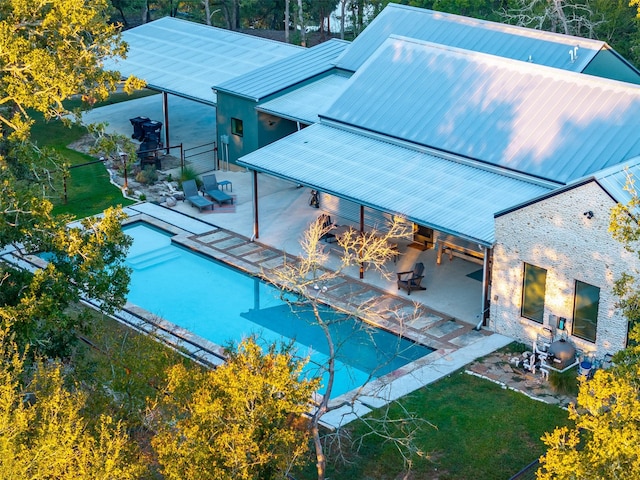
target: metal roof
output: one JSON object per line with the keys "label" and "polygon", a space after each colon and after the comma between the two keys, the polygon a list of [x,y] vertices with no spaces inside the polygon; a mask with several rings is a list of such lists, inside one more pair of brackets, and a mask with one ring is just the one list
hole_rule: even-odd
{"label": "metal roof", "polygon": [[489,247],[494,242],[494,212],[548,192],[550,188],[498,172],[435,156],[425,152],[386,142],[382,140],[322,124],[315,124],[240,158],[238,163],[251,169],[295,181],[317,189],[370,207],[380,211],[403,215],[409,220]]}
{"label": "metal roof", "polygon": [[626,190],[628,179],[633,179],[636,183],[635,187],[637,190],[637,181],[640,177],[640,158],[634,158],[629,161],[612,168],[607,169],[596,173],[594,177],[602,187],[606,191],[619,203],[626,204],[630,201],[632,197],[630,192]]}
{"label": "metal roof", "polygon": [[206,103],[216,104],[216,97],[212,90],[212,86],[266,65],[303,51],[300,47],[240,33],[169,17],[166,17],[122,32],[122,36],[129,46],[129,51],[126,59],[116,59],[105,62],[105,68],[119,71],[124,77],[134,75],[145,80],[149,87]]}
{"label": "metal roof", "polygon": [[[572,71],[581,72],[605,44],[605,42],[492,22],[402,5],[390,3],[367,27],[353,42],[338,60],[337,66],[355,72],[385,40],[390,35],[394,34],[470,50]],[[577,60],[572,62],[569,52],[578,45]]]}
{"label": "metal roof", "polygon": [[333,39],[281,60],[260,68],[255,69],[243,75],[239,75],[225,82],[215,84],[215,89],[257,101],[330,70],[334,67],[335,60],[342,53],[349,43],[343,40]]}
{"label": "metal roof", "polygon": [[391,36],[351,78],[343,92],[321,117],[374,132],[452,153],[559,183],[566,183],[616,164],[640,154],[640,88],[630,84],[443,46]]}
{"label": "metal roof", "polygon": [[258,105],[255,110],[307,124],[317,123],[319,120],[318,113],[326,109],[343,90],[349,79],[350,75],[346,73],[336,72],[321,78],[300,88]]}

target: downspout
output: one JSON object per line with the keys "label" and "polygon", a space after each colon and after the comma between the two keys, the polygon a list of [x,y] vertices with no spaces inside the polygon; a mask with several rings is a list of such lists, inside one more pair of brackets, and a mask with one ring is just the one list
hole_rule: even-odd
{"label": "downspout", "polygon": [[258,208],[258,191],[257,170],[252,170],[253,175],[252,192],[253,200],[252,204],[253,208],[253,215],[254,219],[253,234],[251,238],[251,242],[255,241],[259,236]]}

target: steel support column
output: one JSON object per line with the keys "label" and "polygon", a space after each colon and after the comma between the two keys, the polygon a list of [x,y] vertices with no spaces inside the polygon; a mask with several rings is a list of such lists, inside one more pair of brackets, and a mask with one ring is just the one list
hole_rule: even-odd
{"label": "steel support column", "polygon": [[168,100],[168,96],[167,92],[163,91],[162,93],[163,109],[164,120],[165,134],[165,140],[166,154],[169,154],[170,139],[169,130],[169,117]]}

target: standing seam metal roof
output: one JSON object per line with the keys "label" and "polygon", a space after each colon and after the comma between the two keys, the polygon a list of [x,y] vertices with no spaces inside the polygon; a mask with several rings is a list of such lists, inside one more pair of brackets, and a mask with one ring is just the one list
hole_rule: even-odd
{"label": "standing seam metal roof", "polygon": [[392,35],[351,78],[343,92],[321,117],[369,131],[470,158],[559,183],[566,183],[619,163],[640,153],[640,88],[630,84],[443,46]]}
{"label": "standing seam metal roof", "polygon": [[302,47],[295,46],[240,33],[169,17],[165,17],[123,32],[122,36],[129,46],[129,52],[126,59],[115,59],[105,62],[104,68],[119,71],[124,77],[134,75],[145,80],[150,87],[206,103],[215,104],[217,99],[212,90],[214,84],[222,83],[235,77],[303,51]]}
{"label": "standing seam metal roof", "polygon": [[342,91],[348,82],[350,75],[343,73],[333,73],[333,74],[322,77],[312,83],[258,105],[256,110],[308,124],[319,122],[318,112],[324,111]]}
{"label": "standing seam metal roof", "polygon": [[[355,72],[385,40],[388,36],[393,34],[509,58],[524,61],[531,59],[532,63],[578,72],[583,70],[606,43],[600,41],[481,20],[414,7],[390,3],[367,27],[353,42],[338,60],[337,66]],[[572,63],[569,51],[577,45],[579,46],[577,60]]]}
{"label": "standing seam metal roof", "polygon": [[257,101],[325,72],[333,68],[337,57],[342,53],[349,43],[343,40],[333,39],[281,60],[236,77],[228,81],[215,85],[216,90],[225,92]]}
{"label": "standing seam metal roof", "polygon": [[380,211],[403,215],[409,220],[489,247],[494,241],[494,212],[548,192],[551,188],[443,158],[323,124],[315,124],[247,155],[239,159],[238,164],[272,175],[293,180],[331,194],[363,204]]}

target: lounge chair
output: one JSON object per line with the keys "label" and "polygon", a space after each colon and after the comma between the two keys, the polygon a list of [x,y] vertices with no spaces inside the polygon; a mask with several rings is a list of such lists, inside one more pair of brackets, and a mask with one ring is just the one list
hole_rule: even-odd
{"label": "lounge chair", "polygon": [[201,212],[203,208],[210,206],[213,211],[214,206],[213,202],[199,195],[197,186],[196,181],[192,179],[193,180],[186,180],[182,182],[182,187],[184,194],[186,200],[190,202],[193,206],[197,207]]}
{"label": "lounge chair", "polygon": [[329,230],[333,227],[330,216],[326,214],[321,214],[318,219],[324,232],[320,239],[328,243],[332,243],[337,241],[336,235]]}
{"label": "lounge chair", "polygon": [[426,288],[421,286],[421,282],[424,277],[424,266],[422,262],[417,262],[414,266],[413,271],[401,272],[397,272],[397,281],[398,291],[402,288],[406,289],[409,296],[412,290],[426,290]]}
{"label": "lounge chair", "polygon": [[215,174],[210,174],[202,177],[203,183],[203,192],[220,205],[225,202],[229,202],[233,205],[233,197],[224,192],[219,189]]}

